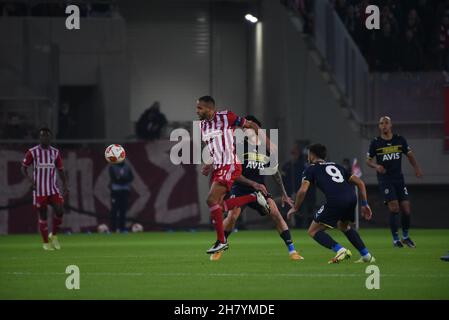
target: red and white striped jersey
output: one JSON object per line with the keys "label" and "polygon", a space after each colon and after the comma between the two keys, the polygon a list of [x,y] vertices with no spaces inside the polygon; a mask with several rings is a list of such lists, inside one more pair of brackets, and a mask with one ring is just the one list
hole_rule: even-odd
{"label": "red and white striped jersey", "polygon": [[33,165],[33,177],[35,185],[35,189],[33,192],[33,196],[48,196],[60,193],[56,181],[56,169],[63,169],[63,164],[59,150],[53,147],[43,148],[39,145],[37,145],[27,151],[23,160],[22,165],[26,167]]}
{"label": "red and white striped jersey", "polygon": [[202,120],[200,124],[201,129],[202,139],[207,145],[210,155],[213,160],[214,168],[218,169],[226,165],[234,164],[238,163],[238,159],[236,155],[234,140],[234,131],[235,127],[243,127],[247,119],[238,116],[231,111],[221,111],[219,112],[215,112],[211,120]]}

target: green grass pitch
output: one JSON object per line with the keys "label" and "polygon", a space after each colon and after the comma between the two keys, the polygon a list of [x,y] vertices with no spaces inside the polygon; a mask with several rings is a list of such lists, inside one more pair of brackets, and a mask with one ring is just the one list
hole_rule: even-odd
{"label": "green grass pitch", "polygon": [[[211,262],[205,252],[213,242],[214,236],[213,232],[186,232],[123,234],[61,235],[60,240],[63,247],[61,251],[46,252],[42,250],[39,235],[0,236],[0,299],[449,299],[449,264],[438,259],[449,251],[449,230],[413,230],[412,235],[418,247],[398,249],[392,247],[388,230],[362,230],[361,234],[371,252],[375,255],[380,272],[380,290],[368,290],[365,286],[367,264],[353,264],[359,256],[357,251],[349,245],[345,237],[337,231],[330,231],[335,239],[352,250],[354,258],[337,265],[327,265],[334,252],[321,247],[308,237],[304,230],[294,230],[292,234],[297,248],[304,257],[303,261],[289,261],[286,248],[275,230],[263,231],[243,231],[233,234],[230,240],[230,248],[219,261]],[[66,277],[65,270],[68,265],[77,265],[80,269],[80,290],[68,290],[65,286]]]}

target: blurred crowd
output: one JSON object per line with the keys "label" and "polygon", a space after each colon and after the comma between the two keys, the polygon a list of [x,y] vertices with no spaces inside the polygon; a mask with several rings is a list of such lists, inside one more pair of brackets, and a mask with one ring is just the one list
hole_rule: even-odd
{"label": "blurred crowd", "polygon": [[[411,72],[418,71],[441,70],[449,71],[449,0],[329,0],[334,7],[337,13],[370,65],[371,70],[385,72],[404,71]],[[314,34],[314,0],[282,0],[285,4],[299,12],[304,18],[304,31],[310,34]],[[364,11],[368,5],[377,5],[380,10],[380,30],[368,30],[365,26],[367,15]]]}

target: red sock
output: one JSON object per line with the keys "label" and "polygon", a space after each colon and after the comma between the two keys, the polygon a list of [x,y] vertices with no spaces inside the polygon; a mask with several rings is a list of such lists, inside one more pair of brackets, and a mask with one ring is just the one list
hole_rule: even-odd
{"label": "red sock", "polygon": [[63,218],[55,215],[53,217],[52,230],[52,234],[55,235],[58,233],[59,229],[59,227],[62,223]]}
{"label": "red sock", "polygon": [[48,224],[46,220],[39,220],[39,229],[44,243],[48,243]]}
{"label": "red sock", "polygon": [[254,202],[257,199],[255,195],[251,194],[247,195],[233,198],[230,198],[224,201],[223,202],[223,206],[225,211],[231,210],[236,207],[240,207],[248,203]]}
{"label": "red sock", "polygon": [[226,241],[224,234],[223,219],[222,211],[221,206],[217,204],[210,207],[209,208],[213,225],[214,225],[217,234],[217,238],[221,243],[225,243]]}

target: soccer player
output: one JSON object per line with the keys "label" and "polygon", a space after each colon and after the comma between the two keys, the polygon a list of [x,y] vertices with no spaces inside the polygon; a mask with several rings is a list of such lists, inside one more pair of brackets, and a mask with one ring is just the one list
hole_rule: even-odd
{"label": "soccer player", "polygon": [[[62,158],[59,150],[50,145],[52,134],[50,128],[40,128],[39,135],[40,144],[28,150],[22,163],[22,174],[29,180],[33,194],[33,207],[39,216],[39,229],[42,237],[44,250],[59,250],[61,247],[57,237],[58,231],[63,219],[64,210],[63,208],[64,200],[63,196],[68,195],[67,180],[63,168]],[[55,209],[55,214],[53,217],[52,232],[48,235],[47,210],[48,203]],[[61,195],[56,182],[56,169],[58,172],[63,184],[63,194]],[[33,164],[33,176],[29,177],[28,168]]]}
{"label": "soccer player", "polygon": [[[408,190],[405,184],[401,168],[402,160],[402,154],[406,154],[409,161],[415,171],[416,177],[421,178],[423,174],[405,138],[399,135],[392,133],[392,123],[391,118],[387,116],[382,116],[379,121],[379,125],[380,135],[371,141],[366,163],[370,167],[376,169],[380,192],[384,195],[384,198],[390,212],[390,227],[393,238],[393,243],[394,247],[402,248],[404,244],[411,248],[416,248],[415,244],[409,236],[410,222],[410,206]],[[402,242],[398,233],[399,217],[399,211],[402,211],[401,217],[402,227]]]}
{"label": "soccer player", "polygon": [[324,230],[336,227],[343,232],[352,245],[359,251],[361,258],[355,263],[370,263],[375,262],[375,258],[371,255],[357,231],[352,228],[350,223],[354,221],[357,198],[354,188],[351,184],[355,184],[359,189],[361,196],[361,202],[362,214],[366,220],[370,220],[372,216],[371,210],[368,204],[366,190],[364,182],[359,178],[354,175],[351,175],[341,166],[332,162],[325,161],[327,151],[325,146],[320,144],[314,144],[309,147],[308,159],[311,165],[304,171],[303,176],[302,183],[297,193],[294,207],[290,209],[287,215],[288,219],[299,209],[311,184],[315,184],[325,195],[326,201],[320,209],[315,213],[314,218],[309,228],[308,233],[313,239],[323,246],[336,252],[335,257],[330,260],[329,263],[338,263],[343,260],[348,259],[352,256],[352,253],[338,243],[329,235]]}
{"label": "soccer player", "polygon": [[217,235],[217,242],[206,253],[211,254],[216,252],[226,250],[228,246],[223,227],[223,215],[222,206],[230,210],[237,206],[242,206],[248,203],[256,201],[269,212],[269,207],[265,198],[261,192],[256,192],[243,196],[230,199],[223,201],[224,197],[231,187],[233,183],[241,174],[242,168],[237,157],[234,142],[234,130],[236,127],[247,128],[251,128],[258,133],[259,127],[254,123],[236,115],[231,111],[217,111],[215,107],[215,100],[209,96],[203,96],[198,99],[196,110],[198,116],[201,121],[200,125],[202,137],[202,141],[206,143],[209,153],[211,163],[205,164],[202,168],[202,174],[208,176],[212,171],[212,182],[207,200],[212,222],[215,228]]}
{"label": "soccer player", "polygon": [[[248,136],[244,143],[242,150],[244,150],[242,175],[235,180],[230,192],[231,198],[243,196],[254,193],[256,191],[260,191],[268,198],[267,200],[270,207],[270,216],[275,223],[280,236],[289,250],[289,257],[293,260],[302,260],[303,258],[295,249],[289,229],[280,212],[276,204],[268,193],[265,184],[265,175],[263,171],[268,175],[267,171],[272,170],[272,175],[275,181],[282,193],[282,205],[287,202],[292,208],[293,202],[288,196],[284,187],[281,176],[278,170],[278,165],[274,165],[274,170],[270,166],[270,159],[268,155],[261,153],[258,147],[261,145],[261,141],[253,131],[245,129]],[[238,218],[245,207],[236,207],[229,211],[227,216],[224,220],[225,237],[228,238],[232,232]],[[253,202],[246,205],[257,211],[262,216],[266,215],[265,208],[261,207],[257,202]],[[211,260],[220,260],[223,251],[219,251],[210,256]],[[252,121],[261,127],[261,122],[253,116],[245,116],[246,120]]]}

